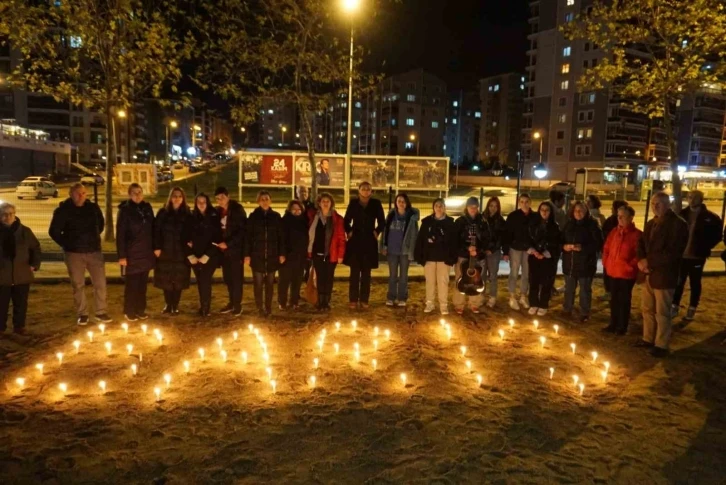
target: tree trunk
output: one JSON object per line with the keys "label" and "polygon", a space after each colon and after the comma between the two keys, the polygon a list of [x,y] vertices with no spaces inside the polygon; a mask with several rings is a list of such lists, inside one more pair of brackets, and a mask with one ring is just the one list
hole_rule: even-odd
{"label": "tree trunk", "polygon": [[311,177],[310,200],[314,202],[317,198],[317,180],[315,168],[316,164],[313,132],[309,117],[307,110],[303,110],[301,115],[307,139],[307,148],[310,165]]}
{"label": "tree trunk", "polygon": [[104,241],[111,242],[115,241],[115,232],[113,208],[113,167],[116,157],[116,151],[115,126],[114,119],[108,102],[106,108],[107,121],[106,126],[106,154],[105,201],[105,234]]}
{"label": "tree trunk", "polygon": [[673,207],[676,213],[680,213],[682,206],[682,200],[681,181],[678,172],[678,160],[674,132],[674,127],[671,119],[671,115],[669,99],[666,96],[664,103],[664,125],[666,136],[666,141],[670,157],[670,165],[672,176],[672,194],[674,198]]}

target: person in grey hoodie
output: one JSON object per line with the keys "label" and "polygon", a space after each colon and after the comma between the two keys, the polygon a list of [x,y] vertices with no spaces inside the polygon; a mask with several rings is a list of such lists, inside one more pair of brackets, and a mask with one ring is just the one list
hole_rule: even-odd
{"label": "person in grey hoodie", "polygon": [[409,198],[404,192],[396,196],[395,203],[395,208],[391,209],[387,217],[381,242],[381,253],[387,257],[389,268],[389,281],[386,305],[391,306],[405,307],[408,297],[408,273],[410,262],[414,260],[414,253],[418,232],[418,222],[420,218],[420,211],[412,207]]}

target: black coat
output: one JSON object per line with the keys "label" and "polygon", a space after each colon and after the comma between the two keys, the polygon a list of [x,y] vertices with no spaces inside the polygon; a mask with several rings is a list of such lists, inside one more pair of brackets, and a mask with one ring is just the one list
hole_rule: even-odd
{"label": "black coat", "polygon": [[454,230],[456,235],[457,255],[460,258],[469,258],[469,248],[472,244],[471,239],[473,235],[476,238],[475,245],[477,249],[477,259],[483,259],[485,256],[484,252],[488,246],[488,229],[485,227],[486,223],[479,213],[472,219],[466,212],[455,221]]}
{"label": "black coat", "polygon": [[149,271],[155,266],[155,257],[153,252],[154,216],[151,205],[143,200],[139,205],[127,199],[119,205],[116,233],[118,257],[127,259],[126,274],[137,274]]}
{"label": "black coat", "polygon": [[282,218],[282,223],[284,238],[285,255],[287,261],[300,261],[306,259],[308,250],[309,234],[308,219],[304,213],[297,217],[288,211]]}
{"label": "black coat", "polygon": [[373,269],[378,268],[378,247],[377,238],[374,232],[380,236],[385,227],[385,218],[382,204],[378,199],[370,198],[368,203],[364,208],[358,199],[351,200],[346,210],[344,218],[345,233],[350,235],[347,242],[344,260],[344,264],[351,266],[353,262],[357,262],[359,266]]}
{"label": "black coat", "polygon": [[190,265],[187,259],[190,250],[186,244],[185,237],[188,232],[188,227],[191,223],[191,214],[187,211],[168,211],[165,207],[158,211],[154,226],[154,249],[162,251],[156,261],[156,266],[154,272],[154,286],[164,290],[179,290],[188,288],[190,284]]}
{"label": "black coat", "polygon": [[[712,212],[707,210],[706,206],[702,205],[695,223],[693,246],[693,253],[699,258],[705,259],[710,257],[711,251],[721,240],[721,229],[723,224],[719,216]],[[679,215],[688,223],[691,211],[690,207],[687,207],[681,211]]]}
{"label": "black coat", "polygon": [[606,241],[608,236],[610,232],[618,227],[618,220],[617,215],[612,215],[607,218],[603,224],[602,229],[603,237],[603,241]]}
{"label": "black coat", "polygon": [[494,216],[487,215],[484,219],[486,223],[485,228],[488,233],[486,250],[493,252],[503,249],[506,233],[506,221],[499,212]]}
{"label": "black coat", "polygon": [[563,251],[563,275],[570,276],[576,278],[589,278],[594,277],[597,267],[597,253],[602,250],[603,243],[602,234],[598,221],[591,217],[586,217],[579,221],[572,219],[568,220],[562,233],[562,244],[580,244],[582,247],[581,251],[571,251],[567,252]]}
{"label": "black coat", "polygon": [[521,251],[527,251],[530,246],[529,225],[536,212],[531,210],[526,216],[521,208],[509,214],[506,221],[504,242],[503,243],[503,251],[504,255],[508,255],[510,249]]}
{"label": "black coat", "polygon": [[[225,258],[230,258],[240,260],[244,246],[244,234],[247,218],[244,208],[236,201],[230,199],[226,216],[220,219],[222,227],[222,239],[226,244],[228,248],[221,252]],[[217,208],[218,213],[221,215],[221,210]]]}
{"label": "black coat", "polygon": [[286,255],[286,250],[281,215],[272,209],[265,211],[258,206],[250,215],[248,219],[246,233],[244,253],[245,258],[250,257],[250,266],[254,272],[272,273],[278,270],[280,266],[279,257]]}
{"label": "black coat", "polygon": [[53,214],[49,230],[50,237],[67,252],[86,253],[101,251],[101,242],[100,235],[104,229],[104,217],[98,205],[88,200],[81,207],[76,207],[70,197],[58,205]]}
{"label": "black coat", "polygon": [[190,217],[190,223],[186,225],[185,244],[191,242],[193,247],[189,248],[187,244],[187,255],[193,255],[198,258],[206,255],[211,259],[213,264],[217,264],[220,253],[216,245],[222,241],[222,232],[220,218],[218,212],[212,208],[208,208],[205,214],[197,214],[193,213]]}
{"label": "black coat", "polygon": [[554,215],[550,215],[550,219],[547,224],[542,224],[542,218],[537,212],[530,222],[529,229],[531,247],[543,255],[546,251],[550,253],[552,262],[556,265],[560,257],[561,249],[561,231],[554,219]]}
{"label": "black coat", "polygon": [[452,267],[457,261],[457,248],[454,218],[447,216],[441,220],[437,220],[433,214],[423,219],[417,238],[414,253],[414,260],[423,266],[428,262],[443,262]]}
{"label": "black coat", "polygon": [[10,227],[0,225],[0,286],[9,286],[30,284],[35,277],[32,268],[39,269],[41,262],[41,253],[40,244],[31,229],[21,224],[17,217],[15,221]]}

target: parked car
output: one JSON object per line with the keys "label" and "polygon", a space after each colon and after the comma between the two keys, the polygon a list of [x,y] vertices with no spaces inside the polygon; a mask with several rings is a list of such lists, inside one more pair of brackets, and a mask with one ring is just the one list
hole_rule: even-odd
{"label": "parked car", "polygon": [[40,181],[49,182],[53,182],[51,178],[46,176],[30,176],[25,178],[22,182],[36,182]]}
{"label": "parked car", "polygon": [[[483,187],[483,196],[482,205],[485,205],[487,201],[490,197],[498,197],[500,201],[502,213],[505,215],[516,210],[517,204],[516,189],[505,187]],[[482,188],[474,188],[462,195],[449,196],[445,200],[446,208],[453,217],[456,213],[464,210],[466,201],[470,197],[480,197]],[[486,207],[481,207],[482,212]]]}
{"label": "parked car", "polygon": [[560,181],[552,184],[548,187],[550,191],[557,191],[565,193],[574,192],[575,188],[575,184],[571,182]]}
{"label": "parked car", "polygon": [[84,175],[81,179],[81,184],[86,185],[103,185],[104,181],[103,177],[97,174],[93,174],[91,175]]}
{"label": "parked car", "polygon": [[[16,195],[18,199],[29,198],[37,198],[50,197],[57,198],[59,194],[58,188],[54,183],[43,177],[45,180],[29,180],[27,179],[21,182],[16,188]],[[41,177],[30,177],[30,179],[37,179]]]}

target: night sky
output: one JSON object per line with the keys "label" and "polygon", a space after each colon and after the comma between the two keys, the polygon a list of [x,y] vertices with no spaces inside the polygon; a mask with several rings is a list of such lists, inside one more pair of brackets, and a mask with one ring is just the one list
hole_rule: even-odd
{"label": "night sky", "polygon": [[387,5],[377,18],[365,20],[360,27],[361,40],[371,53],[365,67],[391,74],[422,67],[445,80],[450,88],[474,88],[479,78],[510,71],[523,71],[527,46],[528,19],[528,7],[526,0],[404,0],[400,4]]}

